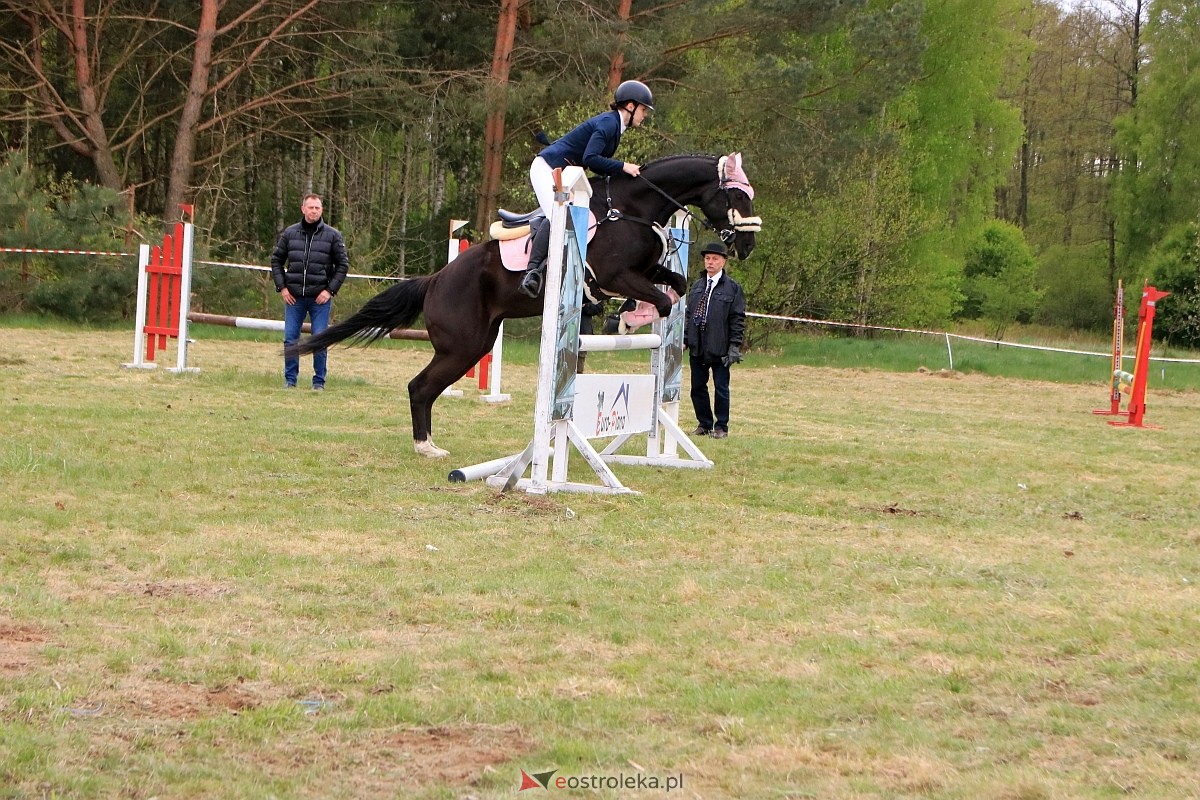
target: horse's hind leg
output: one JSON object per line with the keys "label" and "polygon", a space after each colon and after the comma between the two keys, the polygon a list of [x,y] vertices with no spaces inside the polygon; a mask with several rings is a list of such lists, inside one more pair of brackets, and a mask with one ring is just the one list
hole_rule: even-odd
{"label": "horse's hind leg", "polygon": [[444,390],[465,374],[471,366],[490,350],[497,337],[500,321],[499,315],[489,312],[488,301],[496,292],[496,271],[501,270],[498,245],[489,243],[471,248],[472,261],[465,255],[454,261],[443,270],[425,298],[423,311],[434,355],[428,365],[409,382],[410,406],[413,424],[414,449],[419,453],[436,459],[449,454],[434,444],[431,437],[433,405]]}
{"label": "horse's hind leg", "polygon": [[471,366],[490,350],[492,342],[488,342],[482,350],[462,353],[446,353],[436,352],[429,364],[408,383],[413,428],[414,450],[419,454],[434,458],[440,458],[450,455],[447,451],[435,445],[432,439],[432,413],[433,405],[443,391],[464,375]]}
{"label": "horse's hind leg", "polygon": [[449,455],[448,451],[438,447],[433,443],[431,432],[432,406],[444,389],[453,384],[469,365],[460,367],[460,359],[436,354],[430,363],[409,382],[410,410],[412,417],[414,448],[417,453],[432,458],[441,458]]}

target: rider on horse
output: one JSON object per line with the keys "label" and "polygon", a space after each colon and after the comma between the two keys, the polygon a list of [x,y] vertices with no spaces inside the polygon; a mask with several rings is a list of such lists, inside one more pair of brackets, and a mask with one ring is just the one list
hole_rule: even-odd
{"label": "rider on horse", "polygon": [[624,173],[634,177],[640,174],[640,165],[613,159],[623,133],[628,128],[641,126],[653,108],[653,96],[647,85],[635,80],[627,80],[616,88],[610,110],[585,121],[541,151],[530,166],[530,180],[540,206],[548,219],[533,234],[527,271],[519,290],[533,299],[541,293],[549,245],[550,227],[548,223],[554,200],[553,170],[571,165],[583,167],[597,174],[609,176]]}

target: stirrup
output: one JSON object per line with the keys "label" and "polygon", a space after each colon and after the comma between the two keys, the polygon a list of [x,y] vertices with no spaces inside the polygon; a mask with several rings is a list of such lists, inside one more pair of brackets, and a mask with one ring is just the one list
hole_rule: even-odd
{"label": "stirrup", "polygon": [[519,287],[519,291],[523,294],[531,298],[535,299],[539,297],[541,293],[544,280],[544,269],[532,270],[527,271]]}

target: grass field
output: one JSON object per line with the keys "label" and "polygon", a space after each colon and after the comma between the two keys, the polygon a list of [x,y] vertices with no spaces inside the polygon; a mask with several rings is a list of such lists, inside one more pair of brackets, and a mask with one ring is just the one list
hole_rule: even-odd
{"label": "grass field", "polygon": [[[1115,429],[1089,410],[1107,406],[1107,386],[945,373],[799,366],[768,350],[735,369],[731,438],[701,442],[713,471],[617,468],[638,496],[527,495],[446,482],[448,469],[518,451],[530,438],[534,366],[518,347],[504,369],[510,405],[443,399],[435,409],[436,441],[454,455],[439,463],[412,454],[405,384],[427,358],[420,344],[333,351],[327,392],[282,391],[277,343],[199,336],[192,353],[196,376],[127,370],[132,334],[3,327],[4,435],[0,449],[0,798],[493,798],[517,796],[523,775],[555,770],[549,795],[594,797],[785,798],[1189,798],[1200,796],[1200,623],[1196,583],[1200,580],[1200,392],[1152,385],[1147,420],[1163,430]],[[630,781],[635,788],[555,789],[559,777],[570,785]]]}

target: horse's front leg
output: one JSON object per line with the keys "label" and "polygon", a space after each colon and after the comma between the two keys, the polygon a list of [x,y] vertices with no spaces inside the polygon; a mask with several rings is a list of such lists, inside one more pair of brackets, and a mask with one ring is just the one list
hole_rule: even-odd
{"label": "horse's front leg", "polygon": [[665,284],[675,291],[676,295],[682,297],[686,295],[687,291],[687,283],[685,277],[674,271],[666,268],[660,265],[656,265],[650,275],[650,280],[657,284]]}
{"label": "horse's front leg", "polygon": [[[603,277],[599,276],[602,289],[608,294],[647,302],[653,306],[661,318],[669,317],[674,300],[655,286],[659,281],[666,282],[673,286],[679,283],[681,295],[686,292],[686,284],[681,280],[667,280],[674,273],[656,267],[643,272],[624,270]],[[656,273],[656,269],[661,270],[661,277]]]}
{"label": "horse's front leg", "polygon": [[629,292],[625,295],[631,297],[637,300],[643,300],[653,305],[659,317],[665,319],[670,316],[671,311],[675,301],[671,296],[661,291],[652,284],[648,284],[648,288],[637,293]]}

